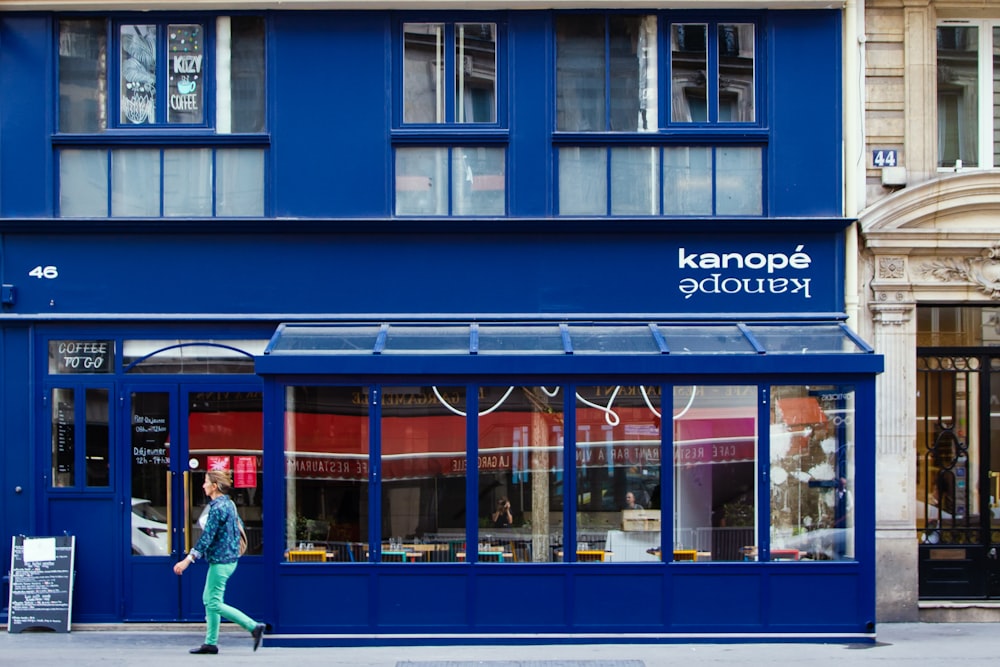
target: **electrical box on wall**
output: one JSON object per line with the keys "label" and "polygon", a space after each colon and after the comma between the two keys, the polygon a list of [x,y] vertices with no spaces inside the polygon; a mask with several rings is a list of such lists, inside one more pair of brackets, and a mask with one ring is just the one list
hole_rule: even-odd
{"label": "electrical box on wall", "polygon": [[881,181],[883,186],[892,187],[901,187],[906,185],[906,180],[907,176],[905,167],[897,166],[891,167],[882,167],[881,172]]}

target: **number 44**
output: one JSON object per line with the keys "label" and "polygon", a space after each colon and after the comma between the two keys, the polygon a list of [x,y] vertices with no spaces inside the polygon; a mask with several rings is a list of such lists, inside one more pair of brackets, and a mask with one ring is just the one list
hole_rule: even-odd
{"label": "number 44", "polygon": [[897,165],[897,150],[875,150],[873,153],[873,163],[875,167],[893,167]]}
{"label": "number 44", "polygon": [[58,270],[56,266],[42,266],[40,265],[35,267],[28,272],[28,275],[40,279],[54,279],[58,277]]}

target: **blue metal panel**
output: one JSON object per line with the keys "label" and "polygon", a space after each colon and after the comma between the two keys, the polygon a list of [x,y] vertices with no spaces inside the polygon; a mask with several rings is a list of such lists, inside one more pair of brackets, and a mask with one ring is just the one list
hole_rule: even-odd
{"label": "blue metal panel", "polygon": [[52,130],[54,80],[52,76],[54,51],[51,45],[51,18],[44,16],[3,13],[0,17],[0,88],[3,92],[3,102],[0,106],[0,216],[52,216],[53,202],[50,135]]}
{"label": "blue metal panel", "polygon": [[510,15],[510,71],[517,74],[510,77],[511,136],[508,154],[509,213],[513,216],[545,215],[554,210],[553,157],[550,140],[551,131],[554,126],[553,97],[554,83],[551,46],[551,16],[543,12],[515,12]]}
{"label": "blue metal panel", "polygon": [[[24,445],[31,442],[31,416],[34,412],[36,395],[26,389],[30,384],[29,360],[31,359],[30,330],[23,327],[11,327],[0,330],[0,405],[4,409],[0,426],[0,488],[4,489],[4,498],[0,506],[0,537],[5,541],[0,547],[0,573],[6,574],[11,570],[9,540],[12,535],[34,535],[35,508],[40,497],[41,477],[36,471],[32,455],[33,449]],[[3,600],[0,605],[7,607],[7,601]],[[0,586],[0,596],[4,592]]]}
{"label": "blue metal panel", "polygon": [[388,92],[390,39],[388,16],[385,12],[345,13],[309,12],[280,12],[272,15],[269,82],[273,86],[269,124],[274,140],[272,145],[273,211],[274,216],[327,217],[380,216],[389,215],[388,129],[390,124]]}
{"label": "blue metal panel", "polygon": [[841,20],[839,10],[800,12],[771,12],[768,39],[770,69],[767,82],[771,126],[769,199],[771,216],[838,215],[842,210],[843,183],[842,176],[842,117]]}
{"label": "blue metal panel", "polygon": [[712,564],[673,564],[672,569],[672,595],[670,603],[670,613],[673,627],[678,630],[700,631],[711,627],[715,630],[740,631],[760,630],[767,621],[761,601],[765,584],[761,568],[745,567],[743,571],[732,570],[728,567],[717,568]]}
{"label": "blue metal panel", "polygon": [[[767,313],[832,313],[841,311],[839,231],[688,233],[662,231],[622,234],[607,226],[602,231],[553,233],[479,232],[473,228],[451,232],[398,233],[282,234],[171,233],[9,234],[4,239],[5,278],[18,290],[15,303],[4,310],[9,314],[53,317],[86,313],[149,316],[207,314],[269,315],[283,319],[334,317],[349,314],[378,318],[384,314],[471,313],[509,318],[559,314],[622,316],[692,315],[706,312],[759,318]],[[45,276],[39,277],[38,266],[55,268]],[[787,263],[793,256],[803,260],[799,268]]]}
{"label": "blue metal panel", "polygon": [[[121,505],[111,493],[100,495],[52,496],[47,506],[47,534],[58,535],[67,534],[76,536],[75,569],[83,575],[74,579],[73,622],[105,622],[119,619],[121,615],[121,532],[117,529],[121,524]],[[153,605],[160,596],[156,589],[147,589],[145,599]]]}

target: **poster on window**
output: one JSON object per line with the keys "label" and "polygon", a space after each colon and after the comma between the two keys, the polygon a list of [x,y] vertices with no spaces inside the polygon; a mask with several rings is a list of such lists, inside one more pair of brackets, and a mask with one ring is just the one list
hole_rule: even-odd
{"label": "poster on window", "polygon": [[255,456],[234,456],[234,488],[256,488],[257,484],[257,461]]}
{"label": "poster on window", "polygon": [[208,471],[226,471],[230,470],[230,458],[227,456],[208,455],[206,462]]}
{"label": "poster on window", "polygon": [[195,24],[169,25],[167,37],[168,45],[168,123],[201,123],[203,119],[204,82],[203,77],[203,55],[202,51],[203,33],[202,26]]}

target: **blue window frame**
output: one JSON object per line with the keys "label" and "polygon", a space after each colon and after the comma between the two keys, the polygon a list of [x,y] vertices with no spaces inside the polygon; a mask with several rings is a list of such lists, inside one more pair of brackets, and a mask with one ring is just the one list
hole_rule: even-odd
{"label": "blue window frame", "polygon": [[553,26],[555,65],[555,112],[553,140],[555,155],[558,215],[566,216],[761,216],[767,213],[765,180],[769,132],[763,123],[759,95],[763,68],[759,58],[763,19],[759,16],[728,15],[712,17],[686,12],[665,12],[660,14],[594,13],[568,13],[556,15]]}
{"label": "blue window frame", "polygon": [[266,211],[265,192],[266,176],[265,39],[264,18],[256,16],[187,16],[122,18],[62,18],[57,25],[59,110],[58,131],[54,138],[58,211],[59,217],[262,217]]}
{"label": "blue window frame", "polygon": [[447,22],[437,15],[401,18],[394,42],[394,89],[399,91],[393,111],[392,152],[393,211],[395,216],[446,216],[499,217],[507,214],[508,134],[504,69],[504,23],[499,15],[456,16],[450,12]]}

